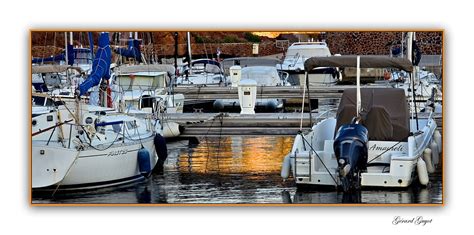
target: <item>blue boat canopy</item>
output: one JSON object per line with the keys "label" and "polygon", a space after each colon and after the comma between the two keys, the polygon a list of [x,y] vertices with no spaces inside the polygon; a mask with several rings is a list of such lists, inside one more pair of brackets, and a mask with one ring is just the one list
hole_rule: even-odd
{"label": "blue boat canopy", "polygon": [[127,58],[133,58],[139,62],[142,62],[140,47],[140,43],[141,44],[140,40],[130,38],[128,41],[128,48],[118,48],[114,50],[114,52],[123,56]]}

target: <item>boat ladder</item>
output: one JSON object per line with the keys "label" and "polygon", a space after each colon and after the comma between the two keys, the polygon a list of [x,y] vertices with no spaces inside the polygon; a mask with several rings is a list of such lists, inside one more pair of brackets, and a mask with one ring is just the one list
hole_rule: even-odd
{"label": "boat ladder", "polygon": [[303,182],[301,181],[309,182],[311,181],[311,177],[312,159],[312,152],[310,151],[306,151],[299,153],[295,153],[294,158],[295,168],[294,173],[296,182]]}

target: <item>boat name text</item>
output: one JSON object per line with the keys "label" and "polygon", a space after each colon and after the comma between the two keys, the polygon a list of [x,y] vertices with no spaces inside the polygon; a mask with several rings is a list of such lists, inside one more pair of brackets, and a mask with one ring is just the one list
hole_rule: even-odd
{"label": "boat name text", "polygon": [[403,145],[391,146],[377,146],[377,144],[374,144],[368,147],[369,152],[370,151],[384,151],[388,150],[402,152],[404,151],[404,147]]}
{"label": "boat name text", "polygon": [[107,156],[114,156],[123,155],[127,153],[127,150],[115,150],[117,151],[113,151],[109,152]]}

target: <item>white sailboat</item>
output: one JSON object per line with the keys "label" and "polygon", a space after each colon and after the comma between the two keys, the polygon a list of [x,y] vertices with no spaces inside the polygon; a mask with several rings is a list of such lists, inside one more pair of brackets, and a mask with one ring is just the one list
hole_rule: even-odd
{"label": "white sailboat", "polygon": [[[161,166],[166,158],[166,144],[160,133],[156,132],[155,126],[160,124],[149,117],[145,118],[139,118],[122,113],[110,108],[88,105],[78,98],[83,95],[92,87],[104,82],[108,77],[111,56],[108,33],[102,33],[99,38],[99,47],[90,76],[77,88],[75,104],[60,102],[50,107],[40,106],[33,106],[32,111],[32,190],[69,190],[86,189],[116,185],[142,179],[150,174],[157,164]],[[107,91],[102,90],[102,104],[107,104]],[[49,100],[57,99],[61,101],[61,97],[45,97]]]}
{"label": "white sailboat", "polygon": [[150,119],[140,119],[116,112],[110,109],[82,104],[76,109],[62,105],[54,109],[46,110],[43,106],[33,110],[32,129],[32,186],[33,190],[44,189],[86,189],[116,185],[142,179],[150,173],[158,161],[154,142],[157,137]]}

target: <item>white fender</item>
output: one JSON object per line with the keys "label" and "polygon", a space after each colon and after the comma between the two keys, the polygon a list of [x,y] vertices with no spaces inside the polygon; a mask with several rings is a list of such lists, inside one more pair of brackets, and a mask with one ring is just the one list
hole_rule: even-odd
{"label": "white fender", "polygon": [[287,179],[289,177],[290,171],[290,156],[289,154],[285,156],[282,164],[281,175],[281,176],[283,179]]}
{"label": "white fender", "polygon": [[439,145],[437,145],[436,141],[432,141],[430,145],[430,148],[432,152],[432,156],[433,164],[436,165],[439,163],[439,150],[438,152],[439,148],[438,149]]}
{"label": "white fender", "polygon": [[179,124],[178,124],[175,122],[164,122],[163,125],[163,137],[168,138],[176,137],[180,135],[181,134],[179,128]]}
{"label": "white fender", "polygon": [[426,148],[424,151],[423,155],[423,159],[426,163],[428,173],[434,173],[435,169],[435,167],[433,165],[432,156],[432,152],[430,148]]}
{"label": "white fender", "polygon": [[422,158],[418,158],[417,167],[417,171],[420,183],[425,186],[428,185],[429,181],[429,179],[426,164],[423,160]]}
{"label": "white fender", "polygon": [[442,151],[442,137],[439,131],[437,129],[434,134],[434,139],[436,142],[438,146],[438,153],[441,153]]}

